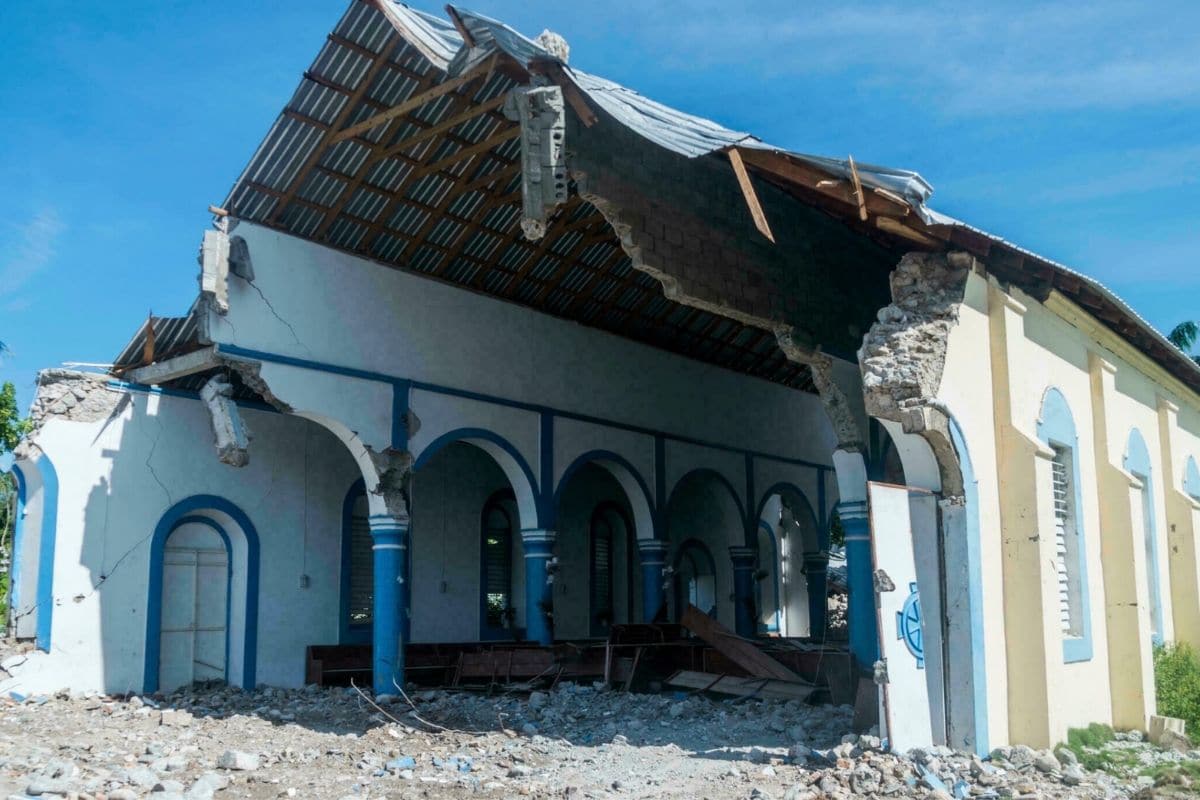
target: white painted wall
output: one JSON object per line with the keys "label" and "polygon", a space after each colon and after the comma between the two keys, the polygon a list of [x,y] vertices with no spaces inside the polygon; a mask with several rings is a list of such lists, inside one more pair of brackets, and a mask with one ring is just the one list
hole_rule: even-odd
{"label": "white painted wall", "polygon": [[229,277],[230,312],[225,317],[210,315],[213,340],[251,349],[386,374],[569,411],[744,448],[827,462],[835,441],[817,397],[687,359],[593,329],[357,258],[243,221],[233,231],[247,240],[256,275],[254,288],[238,277]]}
{"label": "white painted wall", "polygon": [[[37,443],[58,470],[59,490],[51,654],[34,654],[0,690],[51,691],[62,687],[113,692],[141,691],[143,678],[150,543],[156,525],[170,506],[195,494],[213,494],[227,499],[247,514],[260,536],[261,560],[257,677],[261,683],[296,686],[303,683],[305,645],[337,638],[338,577],[341,503],[357,471],[345,450],[324,430],[302,419],[248,409],[243,415],[254,436],[250,464],[240,470],[217,463],[212,446],[212,435],[203,406],[194,399],[127,393],[110,419],[87,424],[51,418],[38,434]],[[309,589],[299,588],[302,574],[310,575]]]}

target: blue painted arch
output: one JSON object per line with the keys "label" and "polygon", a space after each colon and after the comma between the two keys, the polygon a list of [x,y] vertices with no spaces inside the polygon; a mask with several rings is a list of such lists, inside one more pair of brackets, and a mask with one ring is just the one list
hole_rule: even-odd
{"label": "blue painted arch", "polygon": [[584,453],[575,458],[559,478],[548,512],[550,517],[546,527],[551,527],[557,522],[557,515],[561,505],[562,493],[574,475],[585,466],[593,463],[609,472],[622,487],[633,512],[636,539],[656,538],[659,532],[655,523],[655,509],[652,494],[645,479],[628,459],[612,451],[596,449]]}
{"label": "blue painted arch", "polygon": [[1159,567],[1158,533],[1156,523],[1154,504],[1155,496],[1152,460],[1144,438],[1140,431],[1135,427],[1130,432],[1123,461],[1124,470],[1142,482],[1143,537],[1147,546],[1147,569],[1150,609],[1155,632],[1153,639],[1157,645],[1163,642],[1163,620],[1161,578]]}
{"label": "blue painted arch", "polygon": [[[182,524],[206,519],[221,534],[229,548],[231,568],[233,561],[232,547],[226,530],[215,521],[203,516],[205,512],[217,512],[228,516],[237,526],[244,537],[246,548],[246,590],[243,632],[242,688],[249,690],[256,686],[258,596],[260,547],[257,531],[247,515],[236,505],[223,497],[201,494],[180,501],[167,510],[156,526],[151,541],[148,588],[143,693],[157,692],[161,642],[163,559],[165,545],[171,533]],[[233,603],[227,601],[227,615]]]}
{"label": "blue painted arch", "polygon": [[19,609],[22,595],[21,568],[24,540],[24,515],[26,499],[26,482],[24,474],[19,465],[14,463],[12,469],[16,485],[17,494],[13,532],[12,553],[10,565],[9,602],[9,609]]}
{"label": "blue painted arch", "polygon": [[1185,492],[1194,499],[1200,501],[1200,467],[1198,467],[1195,457],[1189,457],[1185,466],[1183,485]]}
{"label": "blue painted arch", "polygon": [[754,545],[752,537],[756,536],[756,521],[749,518],[744,504],[738,492],[729,480],[717,470],[706,467],[701,467],[689,471],[680,477],[675,483],[666,503],[660,511],[659,526],[665,536],[667,532],[667,515],[680,489],[691,480],[706,478],[714,480],[727,489],[730,498],[735,506],[742,530],[743,544],[750,547]]}
{"label": "blue painted arch", "polygon": [[1071,453],[1073,497],[1075,513],[1074,526],[1077,539],[1076,573],[1079,586],[1081,624],[1079,637],[1063,636],[1063,656],[1066,663],[1089,661],[1093,656],[1090,598],[1089,594],[1086,549],[1086,533],[1083,516],[1082,487],[1080,478],[1078,436],[1072,412],[1064,394],[1056,387],[1049,387],[1044,394],[1037,426],[1038,439],[1046,446],[1063,448]]}
{"label": "blue painted arch", "polygon": [[988,716],[985,620],[983,608],[982,538],[978,482],[963,432],[955,417],[947,415],[951,440],[958,462],[964,490],[968,584],[967,591],[969,624],[971,635],[971,683],[974,738],[974,751],[982,757],[990,753]]}
{"label": "blue painted arch", "polygon": [[543,526],[548,515],[549,491],[539,491],[539,486],[533,471],[525,458],[513,444],[497,433],[480,428],[464,427],[442,434],[423,448],[414,463],[413,470],[417,471],[435,455],[446,447],[457,442],[464,442],[477,447],[492,457],[507,477],[515,495],[522,529],[535,529]]}

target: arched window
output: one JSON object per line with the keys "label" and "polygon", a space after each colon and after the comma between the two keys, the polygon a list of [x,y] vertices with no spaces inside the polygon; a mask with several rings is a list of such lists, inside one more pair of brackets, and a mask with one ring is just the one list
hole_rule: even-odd
{"label": "arched window", "polygon": [[1050,388],[1045,395],[1038,424],[1039,438],[1052,453],[1049,485],[1043,489],[1053,508],[1059,614],[1065,663],[1090,660],[1092,656],[1089,601],[1087,585],[1085,542],[1082,515],[1081,488],[1076,429],[1071,412],[1064,396],[1058,389]]}
{"label": "arched window", "polygon": [[1200,501],[1200,470],[1194,457],[1189,457],[1185,469],[1184,487],[1187,494],[1197,501]]}
{"label": "arched window", "polygon": [[1159,644],[1163,641],[1163,624],[1156,524],[1154,509],[1154,492],[1152,462],[1144,439],[1138,429],[1134,428],[1130,434],[1123,466],[1141,485],[1135,493],[1141,509],[1141,537],[1145,551],[1146,567],[1146,576],[1150,606],[1151,636],[1154,643]]}
{"label": "arched window", "polygon": [[349,491],[343,505],[341,600],[340,626],[342,643],[365,643],[371,640],[373,614],[373,541],[368,521],[368,503],[361,479]]}
{"label": "arched window", "polygon": [[503,490],[492,495],[484,506],[481,517],[481,639],[502,638],[509,635],[513,617],[512,587],[513,519],[511,508],[515,500],[511,490]]}
{"label": "arched window", "polygon": [[[627,562],[632,554],[631,533],[633,529],[628,517],[619,506],[606,502],[597,506],[592,514],[589,529],[589,595],[590,634],[595,637],[608,637],[610,626],[617,621],[617,597],[616,566],[623,553]],[[622,580],[628,592],[632,590],[632,584],[629,579],[631,565],[626,563],[622,570]],[[626,618],[633,603],[629,596],[625,601]]]}

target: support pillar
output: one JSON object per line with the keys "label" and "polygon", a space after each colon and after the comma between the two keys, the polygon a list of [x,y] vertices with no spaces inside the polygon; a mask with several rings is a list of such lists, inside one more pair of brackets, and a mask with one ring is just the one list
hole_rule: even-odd
{"label": "support pillar", "polygon": [[820,640],[826,636],[828,620],[828,555],[824,553],[804,553],[804,569],[808,593],[808,601],[810,628],[810,637]]}
{"label": "support pillar", "polygon": [[754,587],[755,582],[754,575],[756,564],[756,549],[748,547],[736,546],[729,549],[733,570],[735,614],[735,630],[741,637],[755,637],[757,630],[756,609]]}
{"label": "support pillar", "polygon": [[840,502],[837,507],[844,533],[847,564],[849,641],[851,654],[862,669],[869,670],[879,658],[878,637],[873,578],[870,533],[867,504],[865,500]]}
{"label": "support pillar", "polygon": [[652,623],[665,603],[665,579],[664,572],[669,543],[659,539],[639,539],[637,543],[642,575],[643,623]]}
{"label": "support pillar", "polygon": [[397,686],[403,687],[405,678],[404,665],[404,635],[408,595],[406,584],[407,569],[409,521],[407,516],[371,515],[368,520],[373,542],[374,593],[373,602],[373,650],[372,654],[373,688],[376,697],[397,694]]}
{"label": "support pillar", "polygon": [[525,567],[525,619],[528,639],[545,646],[553,644],[553,588],[550,564],[556,539],[556,530],[532,529],[521,532],[524,551]]}

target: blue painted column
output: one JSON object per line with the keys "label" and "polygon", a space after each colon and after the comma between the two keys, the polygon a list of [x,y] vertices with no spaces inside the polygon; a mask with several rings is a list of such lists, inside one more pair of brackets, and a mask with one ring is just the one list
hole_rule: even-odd
{"label": "blue painted column", "polygon": [[810,627],[810,636],[816,639],[823,639],[826,635],[828,620],[828,606],[827,602],[828,586],[828,555],[820,552],[804,554],[804,568],[807,587]]}
{"label": "blue painted column", "polygon": [[373,602],[373,689],[376,697],[398,694],[397,686],[403,687],[405,678],[404,649],[404,621],[407,616],[407,572],[409,522],[408,518],[389,515],[371,515],[368,520],[373,540],[374,593]]}
{"label": "blue painted column", "polygon": [[879,657],[869,520],[866,500],[839,503],[837,507],[845,537],[849,596],[848,617],[850,650],[862,670],[870,669]]}
{"label": "blue painted column", "polygon": [[643,623],[652,623],[665,601],[665,579],[664,572],[669,542],[659,539],[639,539],[637,544],[642,575]]}
{"label": "blue painted column", "polygon": [[525,580],[525,620],[528,639],[545,646],[553,644],[553,587],[549,566],[552,559],[556,536],[556,531],[543,529],[532,529],[521,531],[524,552]]}
{"label": "blue painted column", "polygon": [[736,546],[729,549],[733,570],[735,617],[735,630],[742,637],[754,637],[757,631],[756,609],[754,599],[754,574],[756,566],[756,549],[748,547]]}

